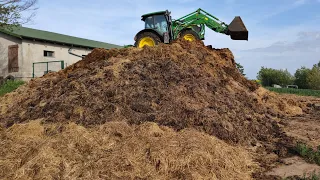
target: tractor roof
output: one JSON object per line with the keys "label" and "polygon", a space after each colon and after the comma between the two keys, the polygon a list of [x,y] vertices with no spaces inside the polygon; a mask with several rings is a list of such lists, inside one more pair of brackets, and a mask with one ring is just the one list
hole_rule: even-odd
{"label": "tractor roof", "polygon": [[143,21],[146,20],[144,19],[150,16],[164,14],[167,12],[165,11],[156,11],[158,12],[154,12],[146,14],[145,14],[141,16]]}

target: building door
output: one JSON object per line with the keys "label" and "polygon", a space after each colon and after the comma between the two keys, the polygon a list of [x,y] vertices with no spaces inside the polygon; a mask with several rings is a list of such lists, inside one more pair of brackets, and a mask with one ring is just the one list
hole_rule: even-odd
{"label": "building door", "polygon": [[10,45],[12,46],[8,46],[8,71],[9,73],[13,72],[17,72],[19,71],[18,60],[18,45]]}

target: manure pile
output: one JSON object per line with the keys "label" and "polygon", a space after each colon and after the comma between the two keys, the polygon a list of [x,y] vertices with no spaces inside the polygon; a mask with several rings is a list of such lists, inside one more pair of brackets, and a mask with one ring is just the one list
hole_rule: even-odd
{"label": "manure pile", "polygon": [[250,155],[241,147],[232,147],[226,143],[216,138],[197,131],[193,129],[188,129],[178,132],[166,127],[160,127],[154,123],[145,123],[138,126],[131,126],[124,122],[111,122],[89,130],[73,123],[63,126],[56,124],[43,127],[37,119],[26,124],[15,124],[4,133],[0,130],[0,173],[0,179],[41,179],[45,178],[52,179],[146,179],[169,179],[250,179],[250,174],[255,166],[251,161]]}
{"label": "manure pile", "polygon": [[[51,73],[31,81],[14,92],[0,98],[1,140],[1,154],[0,167],[12,173],[0,173],[0,177],[38,177],[42,175],[63,178],[90,177],[112,179],[197,179],[201,178],[234,179],[249,179],[253,163],[243,147],[261,147],[260,154],[281,150],[283,134],[276,119],[289,114],[302,114],[302,106],[289,99],[279,99],[266,93],[255,83],[246,79],[238,72],[233,55],[228,49],[213,49],[205,47],[202,42],[188,42],[181,40],[168,45],[163,44],[156,47],[119,49],[106,50],[96,49],[82,60],[57,73]],[[29,136],[26,131],[33,123],[40,121],[35,130],[31,130],[34,134]]]}

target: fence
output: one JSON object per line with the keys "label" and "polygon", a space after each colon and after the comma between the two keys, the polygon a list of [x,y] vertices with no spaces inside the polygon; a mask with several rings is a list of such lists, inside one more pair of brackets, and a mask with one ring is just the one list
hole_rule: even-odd
{"label": "fence", "polygon": [[33,67],[32,78],[39,77],[40,77],[46,74],[50,71],[50,72],[54,72],[58,71],[62,69],[64,69],[64,61],[62,60],[58,61],[54,61],[40,62],[35,62],[33,63]]}

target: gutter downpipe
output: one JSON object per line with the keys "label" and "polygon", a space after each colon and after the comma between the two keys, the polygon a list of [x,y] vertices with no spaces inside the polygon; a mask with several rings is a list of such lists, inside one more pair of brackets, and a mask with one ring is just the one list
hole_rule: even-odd
{"label": "gutter downpipe", "polygon": [[83,56],[78,55],[71,52],[72,48],[73,47],[69,48],[68,53],[75,56],[80,57],[83,59]]}

